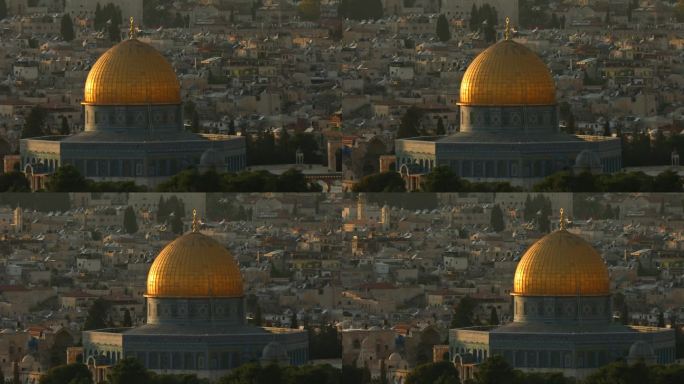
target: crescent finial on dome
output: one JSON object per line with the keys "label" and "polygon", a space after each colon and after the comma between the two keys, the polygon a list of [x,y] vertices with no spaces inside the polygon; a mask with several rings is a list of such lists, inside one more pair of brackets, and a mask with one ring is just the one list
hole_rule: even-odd
{"label": "crescent finial on dome", "polygon": [[197,215],[197,210],[193,208],[192,230],[192,232],[199,232],[199,219]]}
{"label": "crescent finial on dome", "polygon": [[509,40],[510,34],[510,29],[511,31],[510,24],[510,18],[508,17],[506,17],[505,21],[505,25],[504,36],[505,40]]}
{"label": "crescent finial on dome", "polygon": [[566,228],[566,222],[565,218],[564,209],[562,208],[560,208],[560,212],[559,227],[560,230],[565,230]]}
{"label": "crescent finial on dome", "polygon": [[134,21],[134,18],[131,16],[129,20],[130,22],[129,35],[129,39],[132,39],[136,38],[136,33]]}

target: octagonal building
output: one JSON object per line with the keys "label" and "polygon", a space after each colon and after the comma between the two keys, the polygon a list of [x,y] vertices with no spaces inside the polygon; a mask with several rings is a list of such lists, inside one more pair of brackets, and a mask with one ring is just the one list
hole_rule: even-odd
{"label": "octagonal building", "polygon": [[148,369],[158,373],[175,374],[194,374],[201,378],[216,380],[242,364],[255,361],[288,365],[300,365],[308,362],[308,336],[306,331],[297,329],[253,326],[246,322],[243,282],[239,267],[232,254],[217,241],[199,232],[196,220],[191,231],[168,244],[156,257],[148,273],[146,288],[146,323],[139,327],[102,329],[83,332],[83,360],[89,367],[110,366],[127,357],[136,358]]}
{"label": "octagonal building", "polygon": [[109,49],[95,63],[88,74],[83,97],[84,131],[77,134],[66,136],[46,136],[20,140],[22,170],[29,175],[33,173],[52,173],[61,165],[72,164],[84,177],[98,181],[133,181],[137,184],[153,187],[188,167],[202,167],[201,160],[204,152],[211,152],[220,158],[218,171],[240,171],[246,166],[246,145],[243,137],[217,134],[196,134],[184,129],[180,84],[172,66],[156,49],[140,41],[132,34],[130,38]]}
{"label": "octagonal building", "polygon": [[523,45],[511,40],[505,39],[491,46],[476,57],[466,70],[462,79],[459,96],[460,132],[446,136],[431,136],[397,139],[395,144],[396,158],[396,168],[406,176],[430,172],[435,166],[449,166],[456,175],[471,181],[509,182],[513,185],[529,188],[547,176],[562,170],[571,170],[575,164],[577,156],[583,151],[590,151],[600,159],[601,171],[607,173],[616,172],[621,169],[621,139],[612,137],[573,135],[560,131],[555,83],[547,66],[536,54]]}
{"label": "octagonal building", "polygon": [[674,329],[651,327],[629,326],[613,321],[613,316],[609,272],[602,257],[590,243],[565,229],[562,212],[560,229],[543,237],[528,248],[516,268],[511,295],[513,300],[513,322],[499,326],[480,326],[452,329],[449,333],[449,355],[461,372],[463,380],[469,378],[476,366],[490,356],[499,355],[515,368],[530,372],[561,372],[566,376],[582,379],[606,364],[622,359],[632,362],[642,359],[646,362],[668,364],[676,361]]}

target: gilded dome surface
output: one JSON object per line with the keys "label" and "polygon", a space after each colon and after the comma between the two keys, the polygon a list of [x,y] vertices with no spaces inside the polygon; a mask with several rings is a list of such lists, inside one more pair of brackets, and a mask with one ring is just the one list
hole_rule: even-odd
{"label": "gilded dome surface", "polygon": [[215,240],[198,232],[190,232],[169,243],[159,254],[154,261],[148,274],[146,297],[173,297],[177,298],[210,297],[240,297],[244,295],[242,278],[238,265],[229,251]]}
{"label": "gilded dome surface", "polygon": [[477,56],[469,66],[463,76],[460,89],[460,105],[488,106],[552,105],[556,103],[555,83],[546,64],[533,52],[523,45],[510,40],[502,40],[488,48]]}
{"label": "gilded dome surface", "polygon": [[136,39],[128,39],[118,44],[107,51],[96,61],[89,73],[86,82],[84,92],[84,104],[105,105],[181,104],[180,85],[175,72],[170,63],[155,48]]}
{"label": "gilded dome surface", "polygon": [[563,228],[543,237],[532,245],[523,256],[519,263],[515,272],[513,294],[527,296],[601,296],[610,294],[610,282],[607,268],[598,252],[587,242],[579,236],[570,233]]}

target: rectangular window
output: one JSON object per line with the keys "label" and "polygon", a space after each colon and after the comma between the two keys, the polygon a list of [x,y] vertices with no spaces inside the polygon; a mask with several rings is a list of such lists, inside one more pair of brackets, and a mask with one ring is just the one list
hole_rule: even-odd
{"label": "rectangular window", "polygon": [[88,177],[96,177],[97,175],[97,165],[96,160],[86,160],[86,172],[85,176]]}
{"label": "rectangular window", "polygon": [[489,178],[494,177],[495,175],[494,166],[494,162],[492,161],[486,161],[485,164],[485,176]]}
{"label": "rectangular window", "polygon": [[133,167],[132,162],[131,160],[125,160],[127,159],[123,160],[122,161],[122,166],[121,175],[124,177],[129,177],[133,175],[134,173],[132,167]]}
{"label": "rectangular window", "polygon": [[498,160],[497,163],[497,177],[509,177],[509,173],[507,161],[503,160]]}
{"label": "rectangular window", "polygon": [[482,177],[484,174],[483,170],[483,166],[484,162],[479,160],[475,160],[473,163],[473,176],[476,177]]}
{"label": "rectangular window", "polygon": [[463,177],[472,177],[472,162],[469,160],[463,160],[462,163],[462,171]]}
{"label": "rectangular window", "polygon": [[110,176],[115,177],[120,177],[121,175],[120,161],[118,160],[111,160],[109,166],[110,172]]}

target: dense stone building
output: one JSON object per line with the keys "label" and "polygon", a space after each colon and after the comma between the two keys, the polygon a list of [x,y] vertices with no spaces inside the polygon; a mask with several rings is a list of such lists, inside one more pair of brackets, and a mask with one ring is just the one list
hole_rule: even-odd
{"label": "dense stone building", "polygon": [[561,372],[565,375],[582,379],[602,366],[619,359],[633,359],[638,358],[663,364],[673,363],[675,359],[675,335],[673,329],[648,327],[627,326],[613,322],[609,272],[601,256],[587,241],[565,229],[563,215],[561,211],[561,228],[542,238],[531,246],[522,257],[516,269],[512,294],[514,314],[514,321],[503,326],[450,329],[449,341],[450,357],[459,367],[463,361],[470,361],[477,365],[493,354],[502,356],[517,369],[540,372]]}
{"label": "dense stone building", "polygon": [[[246,166],[246,145],[243,137],[217,134],[199,134],[186,131],[184,127],[180,84],[172,65],[154,48],[137,40],[132,32],[131,37],[105,52],[92,67],[86,80],[83,105],[85,119],[84,132],[68,136],[47,136],[21,140],[20,147],[22,170],[28,174],[44,173],[49,175],[62,165],[71,164],[85,177],[98,181],[133,181],[137,184],[153,187],[188,167],[215,167],[217,171],[240,171]],[[211,160],[211,164],[202,164],[203,160]]]}
{"label": "dense stone building", "polygon": [[181,374],[188,373],[214,380],[226,375],[230,370],[250,361],[266,361],[281,364],[301,365],[308,361],[308,337],[305,331],[286,328],[269,328],[250,325],[246,323],[243,282],[239,268],[233,256],[221,244],[198,231],[199,222],[195,219],[192,232],[185,234],[166,246],[155,259],[148,274],[146,294],[147,302],[147,322],[143,326],[132,328],[103,329],[83,332],[84,360],[91,366],[110,365],[125,357],[137,358],[146,368],[159,373]]}
{"label": "dense stone building", "polygon": [[602,173],[618,172],[622,167],[620,139],[612,137],[577,135],[568,134],[560,131],[555,84],[547,66],[536,54],[521,44],[507,38],[491,46],[475,58],[467,69],[461,82],[459,102],[460,114],[460,132],[446,136],[427,136],[396,140],[397,168],[408,181],[439,166],[448,166],[459,176],[472,181],[505,181],[517,186],[530,187],[545,177],[562,170],[571,170],[575,164],[577,156],[584,151],[589,151],[599,159]]}

